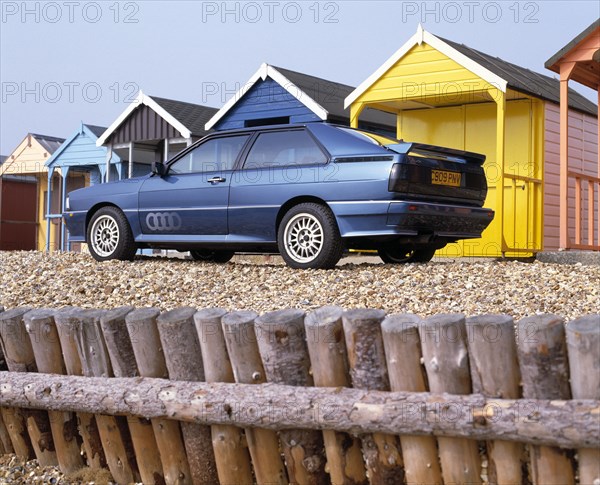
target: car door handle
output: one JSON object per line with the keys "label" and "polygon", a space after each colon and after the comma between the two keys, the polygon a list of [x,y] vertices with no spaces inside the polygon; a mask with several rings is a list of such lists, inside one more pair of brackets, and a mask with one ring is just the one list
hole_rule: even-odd
{"label": "car door handle", "polygon": [[222,177],[214,177],[210,179],[208,179],[208,182],[214,185],[214,184],[221,183],[226,181],[226,179]]}

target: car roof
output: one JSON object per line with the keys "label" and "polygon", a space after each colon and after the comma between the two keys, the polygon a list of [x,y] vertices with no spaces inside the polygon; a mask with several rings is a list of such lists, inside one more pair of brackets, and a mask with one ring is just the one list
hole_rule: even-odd
{"label": "car roof", "polygon": [[[380,146],[361,139],[344,130],[353,130],[353,128],[346,126],[322,122],[314,122],[312,123],[280,124],[260,126],[218,131],[213,132],[201,140],[222,136],[270,131],[283,131],[304,128],[308,129],[328,151],[332,157],[384,154],[390,154],[388,150]],[[368,133],[370,132],[358,128],[357,131]],[[200,141],[193,145],[197,145]]]}

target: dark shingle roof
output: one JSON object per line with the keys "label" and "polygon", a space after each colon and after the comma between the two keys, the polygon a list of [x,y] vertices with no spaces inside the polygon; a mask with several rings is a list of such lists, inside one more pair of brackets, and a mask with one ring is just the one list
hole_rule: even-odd
{"label": "dark shingle roof", "polygon": [[600,26],[600,19],[598,19],[572,40],[557,52],[549,59],[545,62],[545,67],[553,71],[552,66],[558,62],[562,57],[583,40],[591,33]]}
{"label": "dark shingle roof", "polygon": [[[449,40],[440,38],[452,47],[498,76],[507,81],[509,88],[547,100],[557,103],[560,103],[560,81],[551,77],[546,76],[463,45]],[[596,116],[598,108],[595,104],[573,89],[569,89],[569,104],[571,108]]]}
{"label": "dark shingle roof", "polygon": [[[356,89],[351,86],[313,76],[279,67],[273,66],[273,67],[326,110],[331,116],[340,118],[349,119],[351,111],[344,109],[344,99]],[[395,128],[396,120],[395,115],[381,111],[367,108],[363,112],[360,117],[361,121],[365,121],[390,126]]]}
{"label": "dark shingle roof", "polygon": [[219,109],[208,107],[185,102],[157,97],[149,95],[150,99],[151,98],[187,128],[191,131],[193,135],[202,136],[208,132],[203,127]]}
{"label": "dark shingle roof", "polygon": [[98,137],[99,137],[105,132],[107,128],[88,124],[85,124],[86,127],[91,131]]}
{"label": "dark shingle roof", "polygon": [[49,136],[31,133],[30,135],[38,141],[47,151],[50,154],[54,153],[61,145],[66,139]]}

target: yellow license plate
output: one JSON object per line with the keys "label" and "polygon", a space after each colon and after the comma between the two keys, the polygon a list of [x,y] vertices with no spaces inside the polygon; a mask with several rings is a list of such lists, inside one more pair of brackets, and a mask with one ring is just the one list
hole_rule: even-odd
{"label": "yellow license plate", "polygon": [[460,187],[461,183],[461,173],[457,172],[437,170],[431,170],[431,183],[438,185],[445,185],[457,187]]}

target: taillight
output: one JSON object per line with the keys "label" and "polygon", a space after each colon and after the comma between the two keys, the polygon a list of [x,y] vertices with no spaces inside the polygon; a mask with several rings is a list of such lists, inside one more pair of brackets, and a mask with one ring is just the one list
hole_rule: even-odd
{"label": "taillight", "polygon": [[393,192],[404,192],[408,191],[408,187],[407,172],[408,168],[407,165],[397,163],[392,166],[388,186],[388,191]]}

